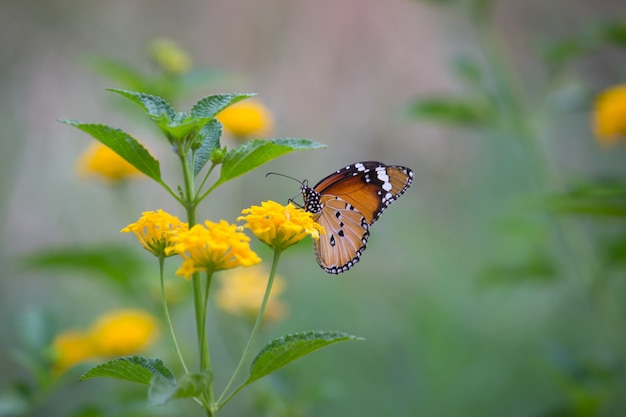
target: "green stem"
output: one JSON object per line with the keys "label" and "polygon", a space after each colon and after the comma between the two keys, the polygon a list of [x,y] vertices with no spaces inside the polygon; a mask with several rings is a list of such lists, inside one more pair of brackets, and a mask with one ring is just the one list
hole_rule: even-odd
{"label": "green stem", "polygon": [[[201,373],[206,372],[212,373],[208,343],[206,335],[206,316],[212,271],[208,271],[206,287],[203,295],[201,278],[199,273],[192,274],[192,283],[198,347],[200,358],[200,369]],[[183,172],[184,186],[184,200],[183,204],[186,210],[189,228],[192,228],[196,223],[195,201],[194,177],[186,157],[181,153],[179,156]],[[208,417],[215,417],[216,413],[215,408],[213,384],[211,380],[208,388],[201,400]]]}
{"label": "green stem", "polygon": [[161,298],[163,310],[170,334],[172,340],[177,354],[183,368],[186,374],[189,374],[189,371],[187,367],[180,349],[174,330],[168,308],[166,299],[164,279],[164,257],[160,255],[159,260],[160,277],[161,293]]}
{"label": "green stem", "polygon": [[234,383],[249,355],[251,347],[258,332],[266,306],[270,296],[271,290],[276,273],[281,251],[277,249],[274,252],[272,265],[264,297],[255,322],[247,343],[245,347],[239,362],[229,381],[217,401],[217,406],[219,410],[238,392],[246,385],[245,383],[236,388],[231,394],[224,398]]}
{"label": "green stem", "polygon": [[[200,346],[201,356],[201,371],[211,371],[211,363],[209,351],[208,342],[206,331],[206,324],[210,290],[213,273],[212,271],[207,271],[207,281],[205,285],[203,304],[201,331],[201,342]],[[214,397],[213,384],[210,383],[207,392],[209,404],[214,404]]]}
{"label": "green stem", "polygon": [[[215,164],[211,164],[211,166],[207,171],[203,179],[197,189],[197,193],[201,192],[201,191],[209,177],[211,173],[214,169],[216,166]],[[202,195],[199,199],[198,197],[195,202],[194,202],[196,206],[206,197],[206,195]]]}

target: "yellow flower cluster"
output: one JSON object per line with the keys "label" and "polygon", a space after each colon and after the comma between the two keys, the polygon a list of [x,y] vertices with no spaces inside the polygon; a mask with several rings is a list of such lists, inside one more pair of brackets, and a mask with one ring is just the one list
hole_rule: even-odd
{"label": "yellow flower cluster", "polygon": [[272,201],[261,202],[261,206],[253,206],[242,211],[245,216],[240,216],[237,220],[246,222],[244,227],[249,228],[258,239],[274,249],[278,250],[282,250],[298,242],[308,235],[315,239],[319,239],[320,233],[325,234],[323,227],[314,221],[310,213],[289,203],[286,207]]}
{"label": "yellow flower cluster", "polygon": [[[233,315],[242,316],[252,319],[256,317],[262,302],[268,279],[268,275],[263,268],[257,267],[234,271],[222,276],[221,285],[216,292],[216,302],[219,308],[228,313]],[[286,315],[287,309],[286,305],[277,298],[284,292],[285,284],[283,279],[279,276],[275,276],[272,288],[264,314],[265,318],[271,320],[278,320],[282,318]]]}
{"label": "yellow flower cluster", "polygon": [[253,136],[264,136],[270,134],[274,127],[273,115],[270,111],[261,101],[253,99],[248,99],[237,103],[225,109],[221,112],[216,117],[222,124],[226,130],[236,137],[241,139]]}
{"label": "yellow flower cluster", "polygon": [[619,85],[606,90],[599,95],[595,103],[594,120],[594,132],[599,142],[604,145],[614,145],[619,139],[626,140],[626,85]]}
{"label": "yellow flower cluster", "polygon": [[179,254],[183,259],[183,263],[177,273],[189,280],[193,273],[201,271],[215,272],[221,270],[235,268],[239,266],[250,266],[258,263],[262,260],[250,249],[249,242],[250,238],[238,230],[237,226],[232,225],[223,220],[218,223],[205,221],[204,225],[197,224],[187,231],[181,231],[172,236],[173,246],[165,250],[167,254]]}
{"label": "yellow flower cluster", "polygon": [[94,176],[111,183],[115,183],[128,178],[141,175],[141,172],[108,147],[99,142],[94,142],[83,154],[79,159],[77,168],[79,173],[87,177]]}
{"label": "yellow flower cluster", "polygon": [[94,359],[110,358],[138,353],[152,343],[158,334],[158,327],[157,320],[146,312],[139,310],[115,310],[98,318],[85,332],[71,330],[60,333],[54,340],[52,345],[54,354],[53,372],[60,373],[79,363]]}
{"label": "yellow flower cluster", "polygon": [[167,256],[166,252],[166,248],[173,246],[172,238],[177,232],[186,231],[188,227],[187,223],[182,222],[175,216],[169,214],[160,209],[159,210],[150,212],[143,212],[141,218],[135,223],[130,224],[121,230],[122,233],[133,232],[136,236],[144,248],[158,257]]}

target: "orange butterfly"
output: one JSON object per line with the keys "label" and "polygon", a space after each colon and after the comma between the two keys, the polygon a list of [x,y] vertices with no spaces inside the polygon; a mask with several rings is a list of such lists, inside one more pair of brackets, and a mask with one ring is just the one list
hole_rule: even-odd
{"label": "orange butterfly", "polygon": [[323,179],[313,187],[309,187],[306,180],[302,183],[301,191],[304,201],[304,209],[314,214],[314,220],[325,228],[326,234],[313,241],[317,261],[321,268],[331,274],[338,274],[346,271],[356,264],[365,248],[369,234],[369,228],[380,216],[387,207],[405,192],[412,183],[414,174],[412,170],[403,166],[387,165],[374,161],[363,161],[346,166]]}

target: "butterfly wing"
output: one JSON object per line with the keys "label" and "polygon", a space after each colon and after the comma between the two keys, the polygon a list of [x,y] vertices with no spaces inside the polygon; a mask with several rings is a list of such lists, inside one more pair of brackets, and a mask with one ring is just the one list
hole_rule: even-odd
{"label": "butterfly wing", "polygon": [[403,166],[388,166],[376,161],[364,161],[347,166],[326,177],[313,187],[313,190],[322,196],[329,195],[338,197],[350,204],[365,217],[370,225],[374,223],[388,206],[405,192],[413,181],[413,171]]}
{"label": "butterfly wing", "polygon": [[326,234],[313,242],[318,263],[326,272],[336,274],[346,271],[359,261],[361,254],[365,250],[369,232],[369,226],[375,222],[387,207],[408,189],[413,179],[413,173],[410,169],[400,166],[387,166],[377,161],[364,161],[347,166],[326,177],[312,188],[303,185],[302,190],[305,201],[305,208],[315,214],[315,220],[326,229]]}
{"label": "butterfly wing", "polygon": [[367,219],[350,204],[336,196],[321,196],[322,210],[316,220],[324,228],[326,233],[322,235],[317,240],[313,240],[315,252],[318,264],[328,273],[336,274],[346,271],[359,261],[360,255],[365,249],[369,233],[369,225]]}

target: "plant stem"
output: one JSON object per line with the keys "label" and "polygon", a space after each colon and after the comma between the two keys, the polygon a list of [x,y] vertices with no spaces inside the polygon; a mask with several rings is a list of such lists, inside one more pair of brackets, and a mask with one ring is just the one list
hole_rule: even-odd
{"label": "plant stem", "polygon": [[250,353],[251,347],[258,332],[266,306],[270,296],[271,290],[276,273],[281,251],[281,250],[275,248],[271,270],[262,303],[259,310],[257,317],[250,335],[239,362],[229,381],[217,401],[217,406],[219,410],[240,390],[245,386],[245,383],[236,388],[233,392],[224,399],[230,389],[235,381]]}
{"label": "plant stem", "polygon": [[[206,330],[206,324],[208,304],[213,272],[211,271],[207,271],[207,280],[205,286],[202,315],[201,334],[201,342],[200,346],[201,358],[201,371],[211,371],[211,363]],[[209,404],[214,405],[214,395],[213,384],[210,382],[207,392]]]}
{"label": "plant stem", "polygon": [[[212,271],[208,271],[206,287],[203,295],[201,278],[199,273],[192,274],[192,283],[198,347],[200,358],[200,373],[212,372],[208,343],[206,335],[206,316]],[[188,223],[188,227],[191,228],[196,224],[195,200],[194,177],[187,159],[184,155],[180,154],[179,157],[182,167],[184,182],[184,204],[186,211]],[[201,401],[206,411],[208,417],[216,417],[214,398],[213,383],[212,379]]]}
{"label": "plant stem", "polygon": [[164,278],[164,257],[160,255],[159,260],[160,278],[161,294],[161,298],[163,310],[170,334],[172,340],[178,357],[184,370],[187,375],[189,372],[180,349],[177,340],[171,320],[167,304],[165,291]]}

